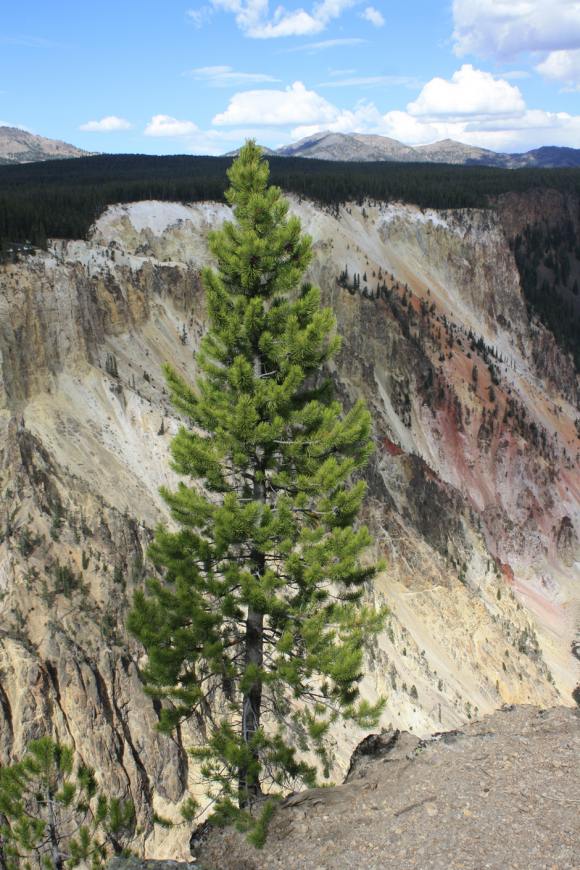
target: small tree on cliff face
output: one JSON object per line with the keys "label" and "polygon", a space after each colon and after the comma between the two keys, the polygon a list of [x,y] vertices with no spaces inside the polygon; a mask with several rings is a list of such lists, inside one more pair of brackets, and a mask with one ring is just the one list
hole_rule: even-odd
{"label": "small tree on cliff face", "polygon": [[[241,829],[253,828],[252,804],[263,793],[315,782],[316,769],[297,757],[298,749],[313,748],[327,765],[324,741],[330,722],[342,715],[366,727],[377,722],[384,702],[372,706],[358,697],[365,640],[380,631],[385,615],[361,604],[365,583],[373,578],[380,566],[362,567],[358,559],[371,542],[367,528],[352,529],[366,489],[362,481],[349,488],[345,481],[366,463],[372,450],[370,416],[361,400],[341,420],[342,406],[334,400],[330,379],[315,383],[313,376],[340,349],[330,309],[320,310],[320,289],[299,283],[312,255],[298,217],[288,217],[288,203],[275,187],[267,188],[269,170],[254,142],[247,142],[229,172],[235,221],[208,235],[209,247],[219,266],[203,270],[210,327],[195,358],[202,372],[193,390],[166,364],[165,371],[175,407],[192,421],[193,428],[182,427],[171,443],[174,470],[199,482],[211,496],[181,482],[177,492],[160,490],[181,530],[171,533],[160,526],[148,555],[165,572],[164,579],[148,581],[149,596],[136,591],[128,626],[149,652],[149,664],[143,674],[149,696],[172,701],[161,709],[160,730],[169,732],[184,718],[199,714],[209,732],[207,745],[191,751],[213,788],[215,823],[235,821]],[[258,846],[271,808],[270,800],[250,838]]]}
{"label": "small tree on cliff face", "polygon": [[93,770],[81,764],[74,772],[74,747],[56,743],[46,736],[30,743],[26,754],[21,761],[0,769],[0,867],[4,870],[31,870],[32,866],[49,870],[63,870],[65,864],[70,869],[83,864],[97,870],[104,866],[104,860],[111,855],[127,857],[132,854],[128,846],[136,834],[134,806],[130,801],[122,803],[118,798],[110,798],[98,789]]}

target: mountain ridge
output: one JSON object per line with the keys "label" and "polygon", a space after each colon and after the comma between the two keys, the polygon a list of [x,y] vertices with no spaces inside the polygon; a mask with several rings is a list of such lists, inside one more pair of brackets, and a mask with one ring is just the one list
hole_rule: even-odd
{"label": "mountain ridge", "polygon": [[[449,139],[442,140],[424,145],[410,146],[392,138],[375,134],[352,133],[348,134],[323,131],[276,149],[262,146],[266,157],[302,157],[329,161],[422,163],[496,167],[509,169],[524,168],[563,168],[580,167],[580,149],[556,146],[545,146],[522,153],[508,153],[496,152]],[[0,126],[0,165],[19,164],[80,157],[93,156],[99,153],[86,151],[59,140],[49,139],[14,127]],[[240,153],[238,148],[226,153],[223,157],[236,157]]]}
{"label": "mountain ridge", "polygon": [[0,164],[16,164],[90,156],[98,152],[89,152],[59,140],[49,139],[15,127],[0,126]]}
{"label": "mountain ridge", "polygon": [[555,146],[545,146],[528,152],[511,154],[493,151],[447,139],[425,145],[409,146],[391,138],[372,134],[347,134],[325,131],[304,138],[293,144],[279,148],[274,153],[283,156],[300,156],[316,159],[375,162],[411,162],[444,163],[462,165],[484,165],[510,169],[529,167],[540,167],[551,168],[580,166],[580,149]]}

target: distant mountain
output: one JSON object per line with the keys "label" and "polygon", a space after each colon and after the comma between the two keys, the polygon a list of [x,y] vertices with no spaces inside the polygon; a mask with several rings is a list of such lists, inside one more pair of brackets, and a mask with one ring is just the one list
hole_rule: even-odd
{"label": "distant mountain", "polygon": [[347,135],[339,133],[324,132],[305,138],[294,144],[278,149],[276,153],[283,156],[299,156],[330,160],[371,162],[387,160],[401,162],[415,162],[419,159],[415,150],[393,139],[375,135],[357,134]]}
{"label": "distant mountain", "polygon": [[32,134],[17,128],[2,126],[0,130],[0,164],[25,163],[88,156],[93,152],[88,152],[58,140],[53,140]]}
{"label": "distant mountain", "polygon": [[525,155],[520,155],[529,158],[535,161],[530,165],[546,167],[580,167],[580,149],[575,149],[567,147],[546,146],[529,152]]}
{"label": "distant mountain", "polygon": [[[262,147],[263,151],[266,156],[279,156],[277,151],[271,149],[263,145],[259,147]],[[228,157],[238,157],[240,152],[241,146],[240,147],[221,156]]]}
{"label": "distant mountain", "polygon": [[431,162],[453,164],[485,163],[491,165],[495,165],[499,157],[505,156],[492,151],[468,145],[450,139],[446,139],[428,145],[416,146],[413,150],[419,154],[419,158]]}
{"label": "distant mountain", "polygon": [[499,153],[447,139],[431,144],[412,147],[387,137],[369,134],[345,134],[326,131],[305,138],[291,145],[285,146],[273,152],[266,149],[267,153],[283,156],[298,156],[316,159],[361,162],[386,161],[439,163],[467,165],[486,165],[504,168],[540,167],[580,167],[580,149],[550,146],[519,154]]}
{"label": "distant mountain", "polygon": [[[447,139],[426,145],[411,147],[389,137],[372,134],[346,134],[324,131],[302,139],[298,142],[273,150],[263,145],[265,156],[301,157],[333,161],[378,162],[440,163],[463,165],[485,165],[511,169],[527,167],[551,168],[580,167],[580,150],[566,147],[546,146],[524,153],[499,153]],[[61,141],[44,138],[13,127],[0,126],[0,164],[27,163],[49,160],[88,156],[98,152],[88,152]],[[236,157],[239,153],[239,148],[222,156]]]}

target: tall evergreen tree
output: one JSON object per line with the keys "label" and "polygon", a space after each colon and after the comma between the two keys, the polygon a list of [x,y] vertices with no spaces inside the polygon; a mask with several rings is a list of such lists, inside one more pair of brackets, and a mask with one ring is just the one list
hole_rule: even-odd
{"label": "tall evergreen tree", "polygon": [[219,270],[203,270],[210,327],[195,358],[201,371],[193,389],[167,364],[164,369],[175,407],[193,423],[191,428],[182,427],[171,443],[173,470],[197,483],[180,483],[177,492],[160,490],[180,531],[159,527],[148,555],[165,572],[163,581],[153,578],[147,584],[149,595],[137,590],[127,625],[148,651],[149,663],[143,674],[149,696],[172,701],[162,707],[159,729],[168,733],[183,719],[199,712],[210,730],[207,745],[190,750],[213,789],[215,823],[235,822],[259,846],[273,803],[268,799],[257,826],[251,807],[262,796],[316,781],[316,767],[299,758],[299,750],[314,749],[329,774],[325,740],[330,723],[341,715],[367,727],[377,722],[384,705],[359,700],[364,641],[380,631],[385,614],[361,603],[365,588],[382,566],[363,566],[359,558],[372,542],[367,527],[353,528],[366,489],[363,481],[349,487],[346,480],[365,465],[372,450],[370,416],[361,400],[345,416],[334,398],[330,379],[315,378],[317,371],[340,350],[331,309],[320,310],[320,289],[300,281],[312,257],[310,240],[277,187],[267,187],[269,170],[259,147],[248,141],[229,171],[231,186],[227,194],[236,218],[207,237]]}

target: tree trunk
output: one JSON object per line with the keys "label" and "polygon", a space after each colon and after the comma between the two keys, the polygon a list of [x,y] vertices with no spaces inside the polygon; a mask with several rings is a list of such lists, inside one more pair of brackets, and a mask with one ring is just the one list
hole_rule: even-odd
{"label": "tree trunk", "polygon": [[[4,850],[4,842],[0,834],[0,870],[7,870],[7,861],[6,856]],[[8,824],[6,817],[0,812],[0,826]]]}
{"label": "tree trunk", "polygon": [[[261,669],[263,662],[263,626],[264,614],[252,610],[249,606],[246,621],[245,644],[245,667],[254,665]],[[260,724],[262,686],[261,682],[257,680],[243,696],[242,711],[242,736],[245,743],[249,743]],[[239,769],[240,805],[245,806],[261,793],[259,781],[248,783],[248,768],[244,767]],[[250,557],[253,573],[262,578],[265,566],[264,555],[253,549]],[[266,501],[266,488],[264,480],[255,480],[253,497],[263,505]],[[254,356],[254,377],[258,378],[261,374],[261,360],[257,351]],[[254,465],[254,474],[263,472],[262,464],[258,456]]]}
{"label": "tree trunk", "polygon": [[[255,681],[243,696],[242,713],[242,733],[244,742],[247,743],[251,741],[256,731],[260,726],[260,718],[262,694],[262,685],[260,681]],[[252,664],[262,667],[263,656],[263,614],[249,609],[246,621],[246,636],[245,663],[246,667]],[[240,790],[244,793],[241,797],[241,804],[245,805],[251,802],[252,797],[256,797],[261,793],[259,781],[248,782],[248,767],[240,768],[239,776],[240,780]]]}
{"label": "tree trunk", "polygon": [[46,787],[46,797],[49,814],[48,830],[49,836],[51,857],[55,870],[63,870],[63,857],[60,851],[55,819],[52,797],[49,786]]}

